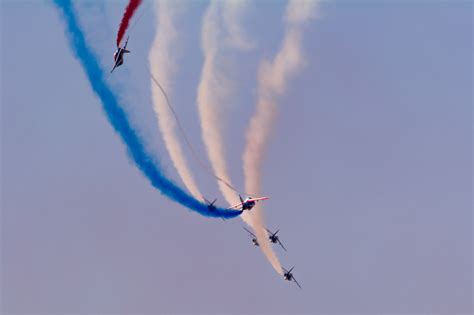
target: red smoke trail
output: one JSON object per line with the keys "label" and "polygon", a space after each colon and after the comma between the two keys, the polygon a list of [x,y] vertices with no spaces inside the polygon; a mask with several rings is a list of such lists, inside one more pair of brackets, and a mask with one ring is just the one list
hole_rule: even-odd
{"label": "red smoke trail", "polygon": [[134,13],[140,4],[141,4],[142,0],[130,0],[129,3],[126,8],[121,22],[119,28],[117,36],[117,47],[119,47],[121,41],[128,27],[130,19],[131,19]]}

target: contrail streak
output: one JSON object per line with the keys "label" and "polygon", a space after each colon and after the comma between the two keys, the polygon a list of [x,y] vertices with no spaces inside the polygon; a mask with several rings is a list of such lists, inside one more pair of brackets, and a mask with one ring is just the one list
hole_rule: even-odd
{"label": "contrail streak", "polygon": [[[243,10],[242,6],[247,2],[227,2],[211,1],[204,17],[202,29],[202,46],[204,57],[204,63],[201,76],[201,80],[198,89],[198,106],[201,122],[203,140],[206,146],[209,158],[215,173],[230,184],[230,180],[225,159],[222,135],[223,131],[220,112],[223,103],[227,102],[231,85],[221,68],[219,61],[219,54],[222,47],[222,37],[219,31],[221,26],[220,13],[224,16],[225,22],[223,22],[230,38],[229,45],[243,49],[249,48],[242,39],[243,35],[239,16]],[[264,254],[278,273],[282,273],[281,266],[269,243],[268,236],[262,220],[255,222],[250,212],[244,212],[241,217],[255,232],[262,250]],[[229,205],[235,203],[238,199],[237,193],[222,182],[218,182],[219,187]]]}
{"label": "contrail streak", "polygon": [[[156,33],[149,55],[150,69],[152,76],[151,87],[154,106],[153,106],[166,147],[174,166],[187,189],[197,199],[202,200],[202,196],[197,186],[187,163],[176,132],[176,121],[171,108],[169,107],[166,93],[171,91],[171,84],[173,77],[177,70],[176,52],[178,47],[178,31],[175,24],[176,15],[179,14],[178,4],[170,1],[159,1],[155,3],[155,9],[157,22]],[[154,82],[155,78],[159,78],[159,81],[164,91]]]}
{"label": "contrail streak", "polygon": [[[263,61],[259,70],[258,81],[258,97],[255,114],[250,121],[246,134],[246,144],[243,156],[244,165],[245,185],[246,190],[256,193],[260,193],[262,178],[261,171],[264,154],[276,115],[278,97],[284,93],[288,81],[303,65],[302,49],[301,44],[303,36],[303,32],[302,28],[307,21],[314,17],[317,9],[318,1],[305,0],[290,0],[286,8],[285,23],[285,32],[280,49],[272,61]],[[256,226],[262,226],[264,221],[262,207],[256,206],[253,211],[253,219]],[[277,271],[281,272],[281,265]],[[257,237],[259,237],[258,230],[257,231]]]}
{"label": "contrail streak", "polygon": [[156,188],[162,193],[174,201],[202,215],[210,217],[232,218],[239,215],[241,211],[231,211],[226,209],[220,208],[210,211],[205,204],[200,202],[188,194],[166,177],[160,170],[158,162],[154,160],[147,151],[141,139],[132,127],[128,117],[118,99],[107,82],[103,71],[100,66],[97,58],[87,43],[75,15],[71,0],[55,0],[54,3],[58,9],[62,16],[66,26],[66,34],[70,47],[83,69],[91,87],[100,100],[107,118],[122,141],[125,145],[131,159],[142,173],[150,182]]}

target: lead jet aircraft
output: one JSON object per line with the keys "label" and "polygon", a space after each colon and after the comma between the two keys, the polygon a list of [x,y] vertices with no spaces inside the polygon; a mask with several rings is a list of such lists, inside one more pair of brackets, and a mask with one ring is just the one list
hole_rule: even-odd
{"label": "lead jet aircraft", "polygon": [[266,231],[267,231],[269,235],[268,234],[269,239],[272,243],[277,244],[277,243],[286,251],[287,251],[283,244],[281,242],[277,234],[280,231],[278,230],[274,233],[273,233],[268,229],[266,227]]}
{"label": "lead jet aircraft", "polygon": [[117,47],[117,49],[113,56],[114,58],[115,63],[113,69],[112,67],[111,73],[118,67],[122,65],[124,60],[124,53],[130,53],[130,51],[126,49],[128,43],[129,37],[127,37],[127,39],[123,48],[119,47]]}
{"label": "lead jet aircraft", "polygon": [[256,203],[260,201],[270,199],[267,197],[257,197],[259,198],[248,197],[244,199],[239,194],[240,201],[241,202],[229,208],[232,209],[236,209],[244,211],[245,210],[251,210],[256,204]]}
{"label": "lead jet aircraft", "polygon": [[295,278],[291,272],[294,268],[294,266],[289,270],[285,270],[287,269],[283,268],[284,272],[284,279],[288,281],[294,281],[298,286],[301,290],[301,286],[300,285]]}

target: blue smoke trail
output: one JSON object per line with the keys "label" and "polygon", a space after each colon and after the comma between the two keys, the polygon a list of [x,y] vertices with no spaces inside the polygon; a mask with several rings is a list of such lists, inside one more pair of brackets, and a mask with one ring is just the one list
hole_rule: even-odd
{"label": "blue smoke trail", "polygon": [[71,49],[82,66],[93,90],[102,102],[103,108],[108,119],[122,140],[126,145],[132,159],[143,174],[150,180],[151,184],[169,198],[192,210],[209,217],[232,218],[240,215],[243,211],[230,210],[222,208],[208,209],[207,205],[200,202],[188,194],[169,179],[164,176],[158,166],[146,151],[145,146],[137,133],[133,130],[126,114],[112,90],[105,80],[104,74],[100,67],[97,59],[92,50],[87,44],[74,12],[73,6],[70,0],[54,0],[55,4],[62,15],[66,24],[67,35]]}

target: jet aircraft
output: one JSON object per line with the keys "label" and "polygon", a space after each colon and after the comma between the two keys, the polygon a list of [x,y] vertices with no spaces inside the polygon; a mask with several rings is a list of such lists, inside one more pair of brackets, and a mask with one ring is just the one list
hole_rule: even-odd
{"label": "jet aircraft", "polygon": [[295,278],[291,272],[294,268],[294,266],[289,270],[285,270],[287,269],[283,268],[284,272],[284,279],[288,281],[294,281],[298,286],[301,290],[301,286],[300,285]]}
{"label": "jet aircraft", "polygon": [[[207,205],[207,210],[208,208],[209,212],[213,212],[216,211],[217,207],[214,205],[217,200],[217,198],[215,199],[211,202],[205,198],[204,197],[205,202],[209,205]],[[224,221],[226,220],[224,218],[220,218]]]}
{"label": "jet aircraft", "polygon": [[238,209],[243,211],[246,210],[251,210],[256,204],[256,203],[260,201],[270,199],[267,197],[260,197],[256,198],[252,197],[248,197],[244,199],[239,194],[240,201],[241,202],[229,208],[232,209]]}
{"label": "jet aircraft", "polygon": [[216,210],[216,206],[214,205],[217,200],[217,198],[213,200],[215,201],[210,202],[210,201],[204,198],[204,199],[208,205],[207,207],[210,212],[211,210],[211,212]]}
{"label": "jet aircraft", "polygon": [[113,69],[112,67],[111,73],[118,67],[122,65],[124,60],[124,54],[126,53],[130,53],[130,51],[126,49],[128,42],[129,38],[127,36],[127,39],[123,48],[119,47],[117,47],[117,49],[115,53],[114,54],[114,59],[115,63]]}
{"label": "jet aircraft", "polygon": [[287,251],[283,244],[281,242],[277,234],[280,231],[278,230],[274,233],[273,233],[268,229],[266,227],[266,231],[267,231],[269,235],[268,234],[269,239],[272,243],[277,244],[277,243],[286,251]]}
{"label": "jet aircraft", "polygon": [[251,231],[244,227],[242,228],[247,231],[253,238],[252,237],[252,242],[254,246],[259,246],[259,245],[256,235],[251,232]]}

